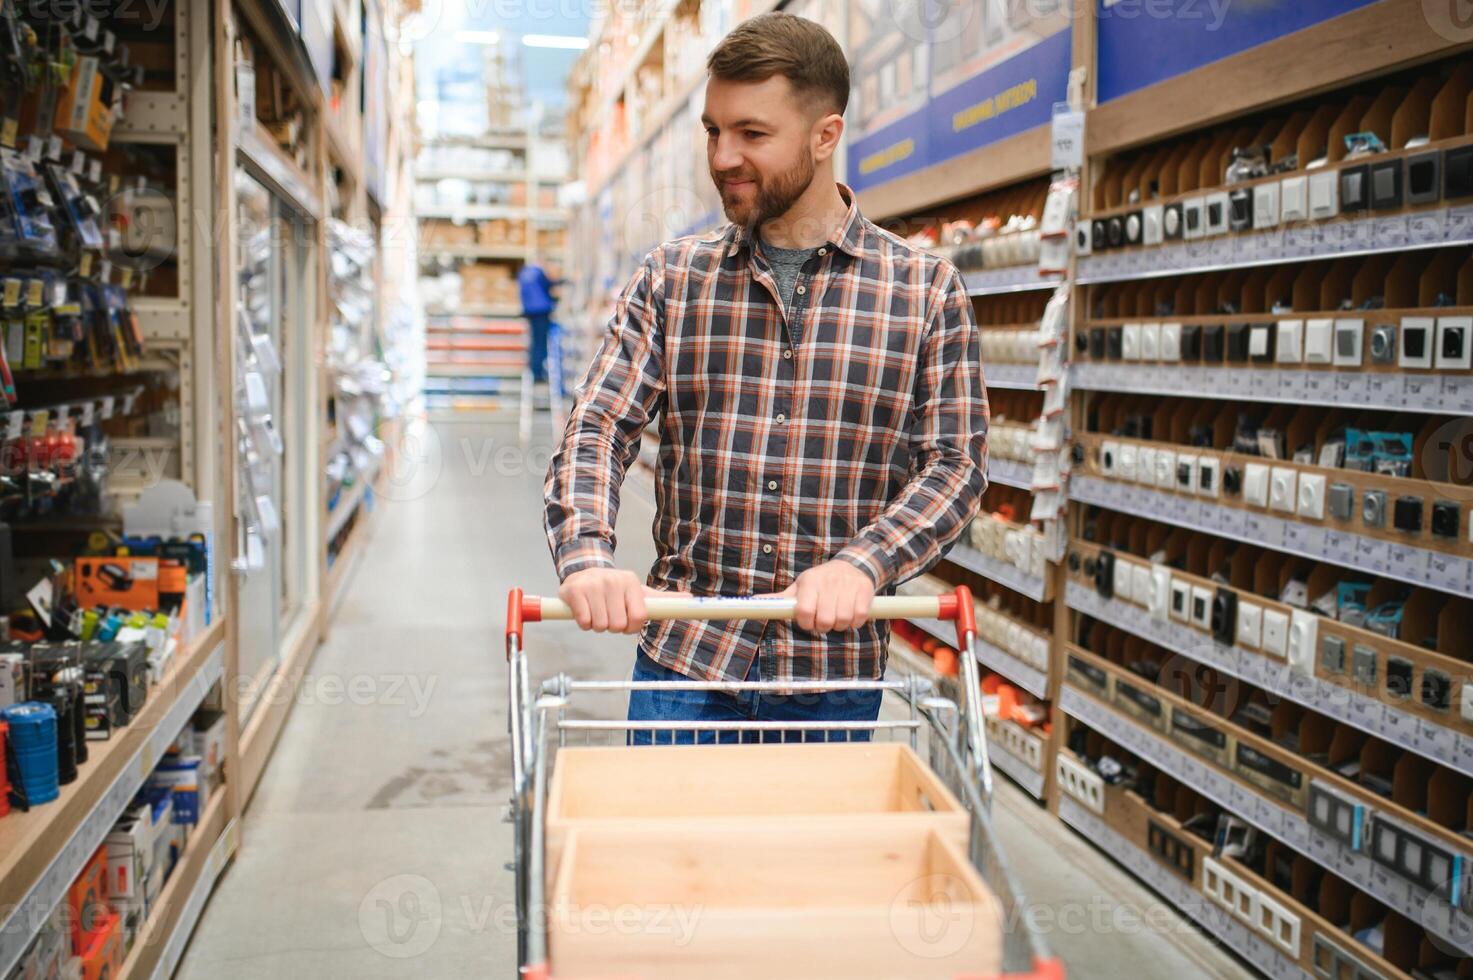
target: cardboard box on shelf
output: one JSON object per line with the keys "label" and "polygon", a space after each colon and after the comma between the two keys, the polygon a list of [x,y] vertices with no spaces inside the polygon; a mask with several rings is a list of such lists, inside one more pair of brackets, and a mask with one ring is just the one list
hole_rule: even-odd
{"label": "cardboard box on shelf", "polygon": [[449,247],[476,244],[476,228],[469,224],[456,224],[449,221],[433,220],[423,223],[421,236],[423,244],[427,247]]}
{"label": "cardboard box on shelf", "polygon": [[478,223],[478,235],[480,243],[484,245],[499,245],[507,243],[507,236],[508,222],[504,219],[491,219]]}
{"label": "cardboard box on shelf", "polygon": [[100,845],[67,890],[66,905],[73,953],[79,955],[90,945],[107,920],[109,913],[107,903],[107,845]]}
{"label": "cardboard box on shelf", "polygon": [[110,556],[106,557],[84,557],[76,559],[74,569],[74,589],[81,605],[87,608],[99,606],[120,606],[133,611],[157,609],[159,601],[158,588],[159,558],[146,556]]}

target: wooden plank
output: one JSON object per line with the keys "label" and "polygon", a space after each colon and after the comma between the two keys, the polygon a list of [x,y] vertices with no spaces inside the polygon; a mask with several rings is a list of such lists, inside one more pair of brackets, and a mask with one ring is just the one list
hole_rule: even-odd
{"label": "wooden plank", "polygon": [[911,214],[920,209],[1010,185],[1048,172],[1050,161],[1050,125],[1043,125],[859,193],[859,202],[865,216],[874,221]]}
{"label": "wooden plank", "polygon": [[1470,48],[1470,43],[1454,44],[1435,32],[1416,4],[1385,0],[1261,45],[1098,106],[1091,111],[1084,135],[1088,156],[1112,153],[1273,105],[1300,99],[1371,76]]}
{"label": "wooden plank", "polygon": [[241,810],[247,805],[263,771],[275,742],[296,699],[293,693],[319,643],[319,608],[322,600],[314,600],[301,608],[298,620],[302,626],[267,690],[263,695],[239,741],[239,781],[238,791]]}

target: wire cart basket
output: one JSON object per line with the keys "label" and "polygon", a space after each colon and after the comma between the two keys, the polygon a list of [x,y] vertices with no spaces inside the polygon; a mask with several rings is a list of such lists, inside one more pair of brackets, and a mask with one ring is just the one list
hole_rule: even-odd
{"label": "wire cart basket", "polygon": [[[930,678],[913,673],[877,681],[691,682],[589,681],[558,674],[543,681],[533,697],[522,636],[524,623],[573,619],[569,606],[558,600],[524,595],[521,589],[510,590],[506,626],[513,792],[510,809],[514,832],[519,975],[527,980],[552,980],[557,966],[549,963],[546,906],[546,844],[544,829],[549,779],[561,746],[622,745],[641,732],[657,743],[799,740],[848,740],[862,732],[874,739],[903,740],[925,760],[966,809],[970,825],[968,858],[997,897],[1003,915],[1002,976],[1015,980],[1063,980],[1064,970],[1023,913],[1026,906],[997,840],[990,817],[993,787],[983,720],[978,661],[974,651],[975,624],[971,591],[962,585],[952,593],[935,596],[878,596],[871,602],[870,619],[933,618],[957,622],[960,699],[944,697]],[[703,691],[809,693],[873,690],[883,691],[881,717],[874,721],[638,721],[593,716],[586,703],[596,695],[674,687]],[[645,599],[649,619],[792,620],[797,604],[792,598],[651,598]],[[979,974],[966,974],[956,980],[987,980]]]}

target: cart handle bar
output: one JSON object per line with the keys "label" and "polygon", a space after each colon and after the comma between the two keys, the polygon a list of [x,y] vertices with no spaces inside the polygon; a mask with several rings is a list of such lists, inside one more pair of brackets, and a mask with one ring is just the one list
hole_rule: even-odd
{"label": "cart handle bar", "polygon": [[[760,597],[649,597],[644,600],[650,621],[678,620],[793,620],[796,614],[796,599],[789,597],[764,596]],[[965,645],[965,635],[975,635],[975,615],[970,589],[962,584],[952,592],[934,596],[878,596],[872,600],[868,614],[869,619],[935,619],[956,621],[959,645]],[[519,648],[523,643],[523,623],[574,619],[571,608],[559,599],[523,595],[522,589],[514,588],[509,591],[506,630],[508,657],[514,637]]]}

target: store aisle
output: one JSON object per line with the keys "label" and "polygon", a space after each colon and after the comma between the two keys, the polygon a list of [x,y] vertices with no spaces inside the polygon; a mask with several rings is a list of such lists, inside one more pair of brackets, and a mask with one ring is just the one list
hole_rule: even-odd
{"label": "store aisle", "polygon": [[[209,903],[178,975],[186,980],[318,976],[389,977],[510,977],[514,973],[515,917],[511,889],[509,826],[501,822],[509,773],[501,635],[506,590],[514,584],[544,595],[557,587],[540,528],[541,485],[551,437],[543,431],[528,454],[518,449],[514,425],[447,424],[436,427],[423,463],[377,506],[370,543],[335,618],[329,642],[319,650],[295,696],[299,699],[245,818],[242,849]],[[1037,819],[1037,806],[1000,777],[996,820],[1026,889],[1072,977],[1234,977],[1250,975],[1150,893],[1057,821]],[[568,623],[529,629],[534,668],[611,678],[628,673],[632,644],[627,638],[583,635]],[[631,484],[620,521],[620,553],[627,567],[644,569],[652,559],[650,500]]]}

